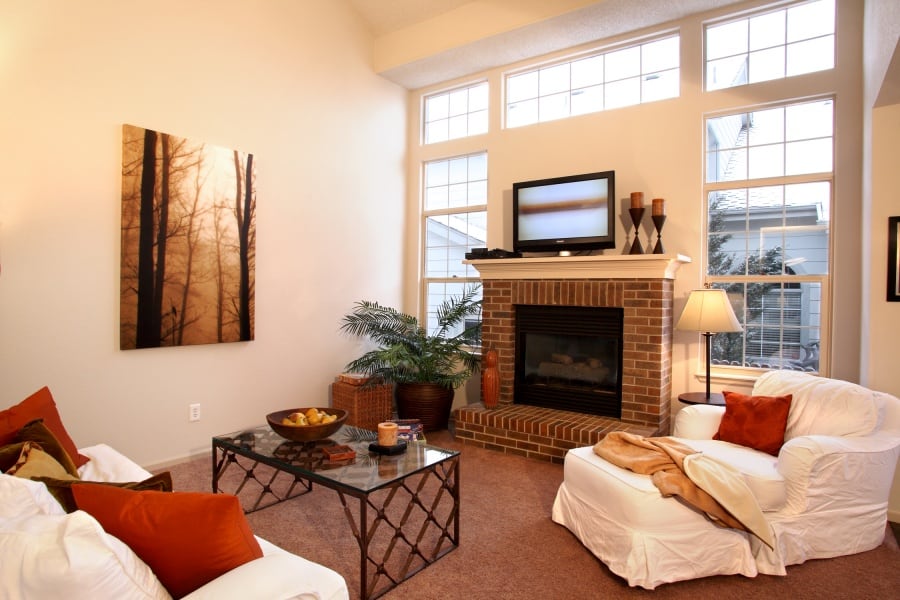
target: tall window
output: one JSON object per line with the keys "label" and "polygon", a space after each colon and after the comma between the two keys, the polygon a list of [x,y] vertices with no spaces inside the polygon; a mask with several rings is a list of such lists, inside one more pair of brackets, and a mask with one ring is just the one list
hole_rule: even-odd
{"label": "tall window", "polygon": [[619,50],[509,75],[506,79],[506,126],[511,128],[619,107],[675,97],[680,93],[680,69],[679,36],[676,35]]}
{"label": "tall window", "polygon": [[723,23],[709,25],[706,30],[706,87],[707,91],[799,75],[833,68],[835,63],[835,15],[834,0],[818,0]]}
{"label": "tall window", "polygon": [[436,326],[436,310],[446,298],[461,294],[465,287],[476,285],[480,282],[477,270],[462,263],[466,253],[473,247],[486,247],[487,195],[487,153],[482,152],[453,158],[430,161],[424,164],[423,214],[424,246],[424,279],[428,330],[433,331]]}
{"label": "tall window", "polygon": [[725,289],[744,328],[743,333],[717,334],[713,339],[713,364],[760,368],[793,369],[817,372],[828,298],[830,216],[833,176],[833,100],[828,98],[706,118],[706,125],[707,271],[707,280],[715,287]]}
{"label": "tall window", "polygon": [[428,96],[424,100],[424,143],[428,144],[486,133],[488,129],[488,82],[482,82],[477,84]]}

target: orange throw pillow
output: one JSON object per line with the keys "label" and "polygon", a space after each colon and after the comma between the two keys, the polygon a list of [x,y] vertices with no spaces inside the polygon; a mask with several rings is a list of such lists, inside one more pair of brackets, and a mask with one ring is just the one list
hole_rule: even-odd
{"label": "orange throw pillow", "polygon": [[253,535],[237,498],[232,495],[186,492],[137,491],[116,487],[74,483],[71,488],[77,507],[95,517],[106,532],[122,540],[149,566],[174,598],[181,598],[236,567],[262,556],[261,548]]}
{"label": "orange throw pillow", "polygon": [[713,439],[725,441],[759,450],[777,456],[784,441],[784,436],[792,398],[790,394],[782,397],[760,396],[749,396],[734,392],[724,391],[725,411],[718,430]]}
{"label": "orange throw pillow", "polygon": [[43,419],[45,425],[54,435],[67,454],[71,457],[77,468],[88,462],[89,458],[78,453],[76,446],[63,425],[55,403],[48,387],[45,386],[18,404],[0,412],[0,446],[7,444],[12,441],[19,429],[36,419]]}

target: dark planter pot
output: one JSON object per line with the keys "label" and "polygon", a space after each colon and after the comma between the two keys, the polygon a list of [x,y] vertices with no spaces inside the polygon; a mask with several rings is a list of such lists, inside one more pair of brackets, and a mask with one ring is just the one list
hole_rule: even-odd
{"label": "dark planter pot", "polygon": [[454,396],[454,389],[431,383],[403,383],[396,386],[396,400],[399,419],[417,419],[421,421],[425,432],[447,429]]}

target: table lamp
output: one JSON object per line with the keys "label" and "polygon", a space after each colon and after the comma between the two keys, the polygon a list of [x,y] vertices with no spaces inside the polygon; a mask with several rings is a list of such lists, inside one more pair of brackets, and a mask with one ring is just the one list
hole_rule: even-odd
{"label": "table lamp", "polygon": [[711,401],[710,385],[711,347],[711,338],[713,334],[721,332],[741,332],[742,328],[723,289],[704,288],[691,291],[686,304],[676,326],[677,330],[697,331],[702,333],[706,339],[706,403]]}

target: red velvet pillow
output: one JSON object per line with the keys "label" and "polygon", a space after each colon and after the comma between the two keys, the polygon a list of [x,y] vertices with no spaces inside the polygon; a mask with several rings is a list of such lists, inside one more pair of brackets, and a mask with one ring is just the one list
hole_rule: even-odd
{"label": "red velvet pillow", "polygon": [[75,483],[70,487],[76,505],[97,519],[105,531],[123,541],[149,566],[174,598],[181,598],[230,570],[262,556],[261,548],[251,531],[237,497],[223,494],[183,492],[137,491],[116,487]]}
{"label": "red velvet pillow", "polygon": [[18,404],[0,412],[0,446],[10,443],[21,428],[32,421],[38,419],[43,419],[45,426],[50,430],[78,468],[88,462],[89,458],[78,453],[77,447],[63,425],[55,403],[48,387],[45,386]]}
{"label": "red velvet pillow", "polygon": [[713,438],[752,448],[777,456],[780,449],[783,444],[788,415],[792,399],[790,394],[782,397],[758,396],[749,396],[739,393],[724,391],[725,411],[718,430]]}

